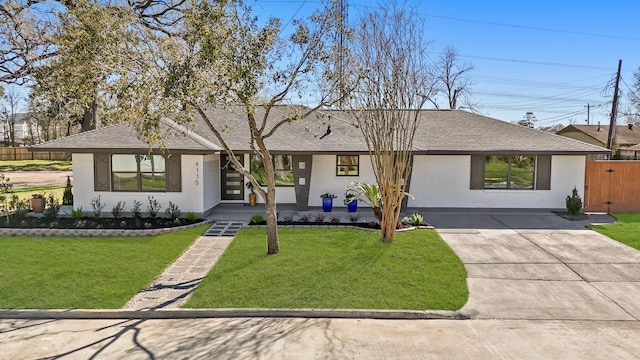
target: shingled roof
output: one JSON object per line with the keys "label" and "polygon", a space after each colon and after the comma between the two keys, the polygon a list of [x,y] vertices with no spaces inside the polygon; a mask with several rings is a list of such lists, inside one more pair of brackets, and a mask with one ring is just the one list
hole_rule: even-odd
{"label": "shingled roof", "polygon": [[[571,154],[608,153],[607,149],[561,136],[528,128],[460,110],[420,110],[420,125],[414,140],[414,150],[417,154],[523,153]],[[287,123],[265,142],[273,153],[362,153],[368,151],[362,133],[356,126],[356,113],[345,111],[320,111],[304,120]],[[138,138],[133,127],[128,124],[120,124],[37,145],[31,148],[37,151],[68,151],[72,152],[121,151],[128,149],[148,149],[148,145]],[[208,109],[207,116],[225,129],[222,134],[230,148],[238,152],[251,152],[250,137],[244,108],[238,107]],[[171,136],[164,142],[168,149],[178,152],[199,152],[204,153],[217,152],[222,148],[202,119],[196,116],[192,124],[187,125],[193,131],[183,136]],[[290,118],[293,112],[305,109],[300,107],[277,106],[270,113],[270,122]],[[331,125],[331,135],[319,139]],[[258,108],[255,116],[260,119],[264,109]],[[164,126],[169,128],[177,126]]]}
{"label": "shingled roof", "polygon": [[[76,153],[110,152],[114,153],[129,152],[133,149],[159,149],[160,145],[150,145],[139,137],[131,123],[120,123],[62,138],[32,146],[29,150],[38,151],[65,151]],[[167,121],[160,128],[160,132],[165,135],[164,147],[179,152],[201,153],[210,152],[216,152],[223,149],[219,146],[187,129]]]}
{"label": "shingled roof", "polygon": [[[605,145],[608,143],[609,125],[569,125],[557,132],[560,135],[575,131],[582,132]],[[640,144],[640,127],[637,127],[625,125],[616,125],[615,143],[624,147]]]}

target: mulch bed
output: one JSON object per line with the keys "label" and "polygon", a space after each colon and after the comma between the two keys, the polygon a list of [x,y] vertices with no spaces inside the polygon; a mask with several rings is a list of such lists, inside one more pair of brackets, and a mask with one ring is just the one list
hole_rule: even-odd
{"label": "mulch bed", "polygon": [[147,218],[136,219],[130,218],[121,218],[117,219],[109,218],[104,218],[96,219],[88,217],[84,217],[79,219],[65,218],[46,219],[43,217],[28,216],[22,219],[16,219],[10,216],[9,219],[3,217],[0,221],[0,227],[7,228],[46,228],[69,229],[149,229],[168,228],[197,223],[202,222],[202,219],[193,220],[189,220],[182,218],[177,221],[172,221],[166,218],[157,218],[153,219]]}

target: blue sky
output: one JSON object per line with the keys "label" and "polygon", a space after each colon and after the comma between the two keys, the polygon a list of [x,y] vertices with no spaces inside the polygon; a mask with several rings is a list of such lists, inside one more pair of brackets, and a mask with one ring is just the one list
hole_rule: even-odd
{"label": "blue sky", "polygon": [[[538,119],[538,125],[568,124],[571,118],[576,124],[586,124],[588,104],[598,106],[591,109],[591,124],[609,122],[611,96],[603,97],[603,90],[617,70],[618,60],[622,58],[623,91],[633,84],[633,72],[640,67],[640,35],[636,26],[640,12],[640,1],[622,0],[597,1],[589,0],[577,1],[549,0],[527,1],[482,1],[430,0],[424,1],[408,0],[406,4],[413,4],[425,21],[425,38],[432,41],[430,56],[437,57],[446,45],[456,46],[463,60],[473,63],[476,69],[472,72],[474,100],[479,103],[480,113],[507,121],[521,120],[527,111],[532,111]],[[320,1],[288,0],[258,0],[250,2],[259,16],[279,16],[284,24],[295,14],[299,17],[320,6]],[[349,20],[355,20],[359,13],[377,8],[375,2],[360,0],[349,1]]]}

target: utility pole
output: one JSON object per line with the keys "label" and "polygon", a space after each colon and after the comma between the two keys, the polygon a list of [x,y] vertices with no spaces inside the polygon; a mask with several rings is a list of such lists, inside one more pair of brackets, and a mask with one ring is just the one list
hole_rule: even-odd
{"label": "utility pole", "polygon": [[590,108],[592,107],[596,107],[594,106],[596,105],[592,106],[588,103],[587,107],[586,105],[587,111],[587,120],[586,118],[587,125],[590,125]]}
{"label": "utility pole", "polygon": [[615,137],[616,123],[618,100],[618,95],[619,85],[621,74],[621,68],[622,60],[619,60],[618,68],[616,78],[614,91],[612,104],[612,108],[610,120],[608,139],[607,147],[613,152],[615,144]]}

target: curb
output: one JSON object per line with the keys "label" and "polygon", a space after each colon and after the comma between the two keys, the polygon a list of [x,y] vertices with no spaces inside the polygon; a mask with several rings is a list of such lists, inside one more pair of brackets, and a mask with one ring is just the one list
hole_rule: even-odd
{"label": "curb", "polygon": [[184,319],[207,318],[244,318],[248,317],[265,318],[329,318],[362,319],[427,320],[466,320],[471,319],[472,315],[457,311],[431,310],[360,310],[338,309],[191,309],[157,310],[69,310],[51,309],[53,310],[0,310],[0,319],[27,319],[31,320],[40,319]]}

